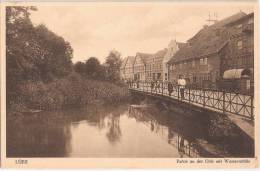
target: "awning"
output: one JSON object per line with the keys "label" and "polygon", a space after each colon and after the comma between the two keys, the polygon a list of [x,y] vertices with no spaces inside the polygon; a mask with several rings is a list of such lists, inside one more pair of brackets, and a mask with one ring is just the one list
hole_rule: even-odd
{"label": "awning", "polygon": [[239,79],[243,77],[250,77],[252,73],[252,69],[232,69],[230,70],[226,70],[223,75],[223,79]]}

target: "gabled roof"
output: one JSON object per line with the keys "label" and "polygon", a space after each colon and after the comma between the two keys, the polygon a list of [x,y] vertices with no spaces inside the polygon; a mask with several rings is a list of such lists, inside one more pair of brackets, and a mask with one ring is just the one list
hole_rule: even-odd
{"label": "gabled roof", "polygon": [[219,21],[212,25],[212,27],[222,27],[229,23],[231,23],[240,19],[246,16],[247,16],[247,14],[241,11],[229,17],[223,19]]}
{"label": "gabled roof", "polygon": [[131,62],[133,65],[134,61],[134,58],[136,57],[132,56],[127,56],[129,57],[124,58],[122,62],[122,64],[120,68],[124,68],[128,62]]}
{"label": "gabled roof", "polygon": [[206,26],[197,33],[191,38],[186,42],[191,42],[196,40],[196,38],[200,36],[200,35],[204,30],[205,29],[209,28],[214,29],[216,29],[224,26],[229,23],[231,23],[240,19],[241,18],[242,18],[247,15],[247,14],[241,11],[237,13],[229,17],[228,17],[216,22],[215,24],[208,26]]}
{"label": "gabled roof", "polygon": [[124,68],[126,64],[128,57],[127,57],[125,58],[124,58],[120,67],[120,68]]}
{"label": "gabled roof", "polygon": [[252,17],[254,17],[254,12],[253,12],[251,13],[250,13],[240,18],[239,19],[226,24],[225,26],[230,26],[238,22],[240,22],[245,19]]}
{"label": "gabled roof", "polygon": [[177,42],[178,47],[181,48],[186,47],[184,46],[188,44],[187,43],[181,42]]}
{"label": "gabled roof", "polygon": [[154,54],[143,53],[137,52],[136,55],[136,57],[139,56],[144,64],[146,64],[148,58],[152,56]]}
{"label": "gabled roof", "polygon": [[133,65],[135,57],[133,56],[128,56],[127,60],[125,65],[130,62],[132,65]]}
{"label": "gabled roof", "polygon": [[158,51],[154,54],[151,56],[160,57],[164,57],[167,51],[166,47],[165,49],[160,50]]}
{"label": "gabled roof", "polygon": [[211,25],[212,26],[205,27],[198,32],[195,36],[188,40],[189,43],[188,43],[178,50],[168,63],[173,63],[181,61],[186,60],[197,58],[201,58],[201,57],[216,53],[227,43],[231,34],[228,31],[224,26],[226,24],[230,22],[232,22],[241,18],[245,16],[246,14],[242,12],[238,13],[220,21],[215,24]]}

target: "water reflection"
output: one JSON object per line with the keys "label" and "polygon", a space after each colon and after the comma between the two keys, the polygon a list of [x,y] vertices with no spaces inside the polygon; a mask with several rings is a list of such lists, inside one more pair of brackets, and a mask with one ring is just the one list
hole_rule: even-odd
{"label": "water reflection", "polygon": [[120,141],[120,139],[122,132],[121,134],[120,123],[120,115],[116,116],[111,114],[108,117],[108,131],[106,135],[108,139],[112,144],[118,141]]}
{"label": "water reflection", "polygon": [[18,122],[15,124],[8,124],[7,131],[7,156],[18,157],[37,157],[60,156],[64,156],[71,151],[71,130],[68,124],[63,126],[48,124],[49,125],[37,124],[38,123],[31,124]]}
{"label": "water reflection", "polygon": [[[175,131],[173,127],[170,127],[172,126],[168,124],[166,125],[162,125],[166,123],[161,120],[155,117],[159,114],[157,113],[153,116],[151,112],[147,113],[142,110],[139,110],[141,109],[132,105],[129,108],[129,115],[134,117],[135,118],[139,121],[143,122],[145,125],[149,126],[149,122],[150,124],[150,128],[151,132],[153,132],[161,136],[162,138],[167,139],[168,144],[169,144],[173,146],[178,149],[179,156],[177,157],[200,157],[198,151],[194,148],[193,144],[195,144],[189,140],[182,135]],[[167,119],[167,118],[168,117],[164,118]]]}
{"label": "water reflection", "polygon": [[[14,117],[10,115],[7,119],[7,156],[10,157],[216,157],[223,156],[227,157],[233,155],[220,145],[209,141],[209,134],[208,132],[210,125],[207,117],[201,117],[163,110],[160,107],[152,105],[135,105],[123,104],[118,106],[106,105],[90,105],[83,109],[61,111],[55,112],[45,112],[34,115],[21,115]],[[244,153],[237,156],[249,155]],[[236,146],[236,149],[240,147]]]}

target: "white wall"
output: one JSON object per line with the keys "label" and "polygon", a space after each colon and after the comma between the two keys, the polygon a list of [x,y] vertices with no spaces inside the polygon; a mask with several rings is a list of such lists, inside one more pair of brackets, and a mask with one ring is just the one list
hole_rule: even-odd
{"label": "white wall", "polygon": [[168,46],[167,51],[164,57],[163,62],[163,78],[164,82],[166,79],[165,74],[166,72],[168,77],[169,72],[168,74],[168,70],[167,63],[179,49],[178,45],[176,41],[177,40],[171,40]]}

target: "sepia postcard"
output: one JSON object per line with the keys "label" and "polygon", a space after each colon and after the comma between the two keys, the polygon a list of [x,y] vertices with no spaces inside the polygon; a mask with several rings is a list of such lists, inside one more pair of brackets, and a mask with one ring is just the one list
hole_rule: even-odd
{"label": "sepia postcard", "polygon": [[259,1],[176,1],[123,1],[39,2],[5,1],[1,2],[1,59],[1,168],[7,168],[255,168],[259,167],[259,89],[260,64],[259,53]]}

